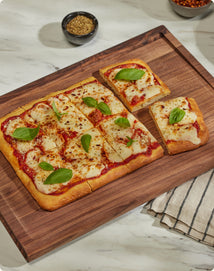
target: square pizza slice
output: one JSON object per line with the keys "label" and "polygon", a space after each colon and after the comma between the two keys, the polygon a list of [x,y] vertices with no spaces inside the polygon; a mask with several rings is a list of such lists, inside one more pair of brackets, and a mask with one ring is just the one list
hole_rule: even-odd
{"label": "square pizza slice", "polygon": [[163,149],[157,141],[142,123],[135,118],[131,113],[127,112],[120,114],[118,114],[107,120],[103,122],[98,126],[100,130],[103,134],[106,139],[116,152],[121,156],[125,163],[128,167],[130,172],[159,158],[163,156]]}
{"label": "square pizza slice", "polygon": [[96,126],[102,121],[112,115],[126,111],[125,107],[120,101],[113,93],[113,92],[101,84],[98,80],[93,77],[90,77],[82,82],[82,85],[78,87],[75,87],[66,91],[66,94],[69,98],[82,113]]}
{"label": "square pizza slice", "polygon": [[194,98],[180,97],[175,98],[167,101],[159,101],[150,106],[149,110],[152,117],[157,127],[167,149],[169,154],[174,154],[194,149],[199,147],[207,142],[209,137],[209,133],[204,121],[202,113],[199,108]]}
{"label": "square pizza slice", "polygon": [[92,128],[79,136],[68,140],[64,148],[63,156],[65,160],[71,163],[71,167],[82,176],[83,179],[87,180],[92,190],[93,191],[102,186],[128,173],[129,172],[128,168],[124,163],[124,161],[117,153],[108,143],[97,128]]}
{"label": "square pizza slice", "polygon": [[114,90],[116,94],[124,103],[131,112],[141,109],[165,96],[170,94],[170,90],[162,80],[151,69],[146,63],[141,60],[137,59],[132,59],[123,62],[110,65],[106,67],[100,69],[100,74],[107,84]]}

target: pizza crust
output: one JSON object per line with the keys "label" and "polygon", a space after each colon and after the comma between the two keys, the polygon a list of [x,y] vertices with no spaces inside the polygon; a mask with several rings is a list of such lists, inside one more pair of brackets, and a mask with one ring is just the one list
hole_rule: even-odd
{"label": "pizza crust", "polygon": [[144,155],[146,154],[141,154],[139,155],[135,158],[131,160],[126,164],[129,169],[130,173],[131,172],[135,170],[160,158],[164,155],[163,147],[159,146],[157,148],[152,150],[152,154],[149,156]]}
{"label": "pizza crust", "polygon": [[63,193],[58,195],[52,195],[44,194],[37,190],[34,184],[30,178],[21,170],[18,170],[16,173],[21,180],[24,185],[33,197],[36,200],[40,207],[46,210],[51,211],[55,210],[63,206],[80,198],[92,192],[91,188],[90,187],[87,182],[84,182],[76,185],[70,188],[70,189]]}
{"label": "pizza crust", "polygon": [[[14,169],[16,173],[19,169],[19,165],[18,160],[13,154],[13,149],[9,143],[5,140],[2,130],[0,128],[0,149],[1,151],[4,155]],[[24,111],[23,109],[19,107],[19,108],[1,118],[0,119],[0,126],[1,128],[2,123],[7,119],[14,116],[22,114]]]}
{"label": "pizza crust", "polygon": [[92,190],[93,191],[94,191],[103,186],[125,175],[129,173],[130,171],[127,165],[120,165],[116,167],[111,169],[105,174],[104,174],[99,177],[91,179],[91,181],[89,178],[88,182]]}
{"label": "pizza crust", "polygon": [[[166,96],[170,94],[170,91],[166,84],[160,79],[158,75],[154,73],[148,65],[148,64],[141,60],[137,59],[132,59],[122,62],[113,64],[103,68],[99,70],[101,76],[106,83],[113,89],[116,94],[123,102],[131,112],[133,112],[145,107]],[[110,69],[115,67],[119,65],[125,64],[129,64],[130,63],[135,63],[144,66],[147,70],[153,74],[160,84],[162,89],[161,93],[160,93],[149,98],[145,100],[139,102],[135,105],[131,105],[127,100],[120,92],[118,88],[105,76],[105,72],[106,72]]]}
{"label": "pizza crust", "polygon": [[200,143],[198,144],[194,144],[190,141],[187,140],[173,141],[167,143],[163,135],[155,118],[155,116],[152,109],[152,106],[150,106],[149,111],[152,118],[155,123],[157,128],[166,147],[169,154],[172,155],[183,152],[195,149],[207,143],[207,142],[209,138],[209,132],[207,127],[204,122],[203,115],[198,106],[194,98],[188,98],[189,103],[192,109],[197,116],[196,122],[197,121],[200,128],[198,135],[199,140],[200,138]]}

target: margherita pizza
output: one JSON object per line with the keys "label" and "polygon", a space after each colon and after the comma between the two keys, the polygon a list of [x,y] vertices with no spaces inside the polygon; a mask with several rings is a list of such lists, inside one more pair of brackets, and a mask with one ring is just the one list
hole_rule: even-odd
{"label": "margherita pizza", "polygon": [[141,109],[165,96],[170,94],[170,91],[166,85],[161,80],[151,69],[146,63],[138,59],[132,59],[127,61],[111,65],[104,68],[100,69],[100,74],[107,83],[116,93],[131,112]]}
{"label": "margherita pizza", "polygon": [[208,130],[204,122],[202,114],[196,102],[193,98],[181,97],[180,97],[166,101],[159,101],[150,106],[150,113],[155,123],[165,144],[169,154],[174,154],[194,149],[200,146],[205,144],[208,140],[209,135]]}
{"label": "margherita pizza", "polygon": [[99,83],[93,76],[65,90],[59,91],[19,108],[6,116],[0,119],[0,149],[13,167],[22,182],[43,209],[54,210],[64,205],[88,194],[100,187],[162,156],[164,152],[162,148],[151,134],[134,116],[130,114],[120,101],[115,97],[111,91]]}

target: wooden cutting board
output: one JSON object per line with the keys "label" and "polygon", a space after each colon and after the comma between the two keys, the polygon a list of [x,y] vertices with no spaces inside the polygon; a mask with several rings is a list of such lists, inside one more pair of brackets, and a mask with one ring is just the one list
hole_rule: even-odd
{"label": "wooden cutting board", "polygon": [[[181,96],[195,97],[203,114],[210,133],[210,139],[207,144],[198,149],[173,156],[167,155],[166,150],[164,157],[138,170],[105,186],[85,197],[53,212],[43,211],[37,204],[22,184],[9,164],[0,152],[0,174],[1,178],[0,193],[0,208],[1,220],[27,261],[30,261],[90,231],[112,219],[119,216],[153,198],[214,167],[214,123],[213,119],[214,113],[214,79],[202,66],[182,45],[163,25],[152,30],[70,66],[47,76],[0,97],[0,113],[4,115],[22,105],[46,95],[51,92],[66,88],[92,75],[96,77],[103,82],[98,73],[98,69],[107,65],[133,58],[140,58],[149,64],[153,70],[168,86],[171,90],[170,98]],[[134,113],[142,121],[163,146],[160,137],[148,113],[147,108]]]}

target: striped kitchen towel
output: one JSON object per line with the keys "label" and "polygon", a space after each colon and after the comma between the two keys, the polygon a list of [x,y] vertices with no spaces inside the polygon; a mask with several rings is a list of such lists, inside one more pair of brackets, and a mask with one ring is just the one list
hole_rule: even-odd
{"label": "striped kitchen towel", "polygon": [[160,222],[164,224],[169,228],[180,232],[200,242],[208,245],[214,247],[214,169],[213,169],[179,186],[168,192],[163,194],[149,202],[145,207],[148,213],[156,217],[160,218]]}

